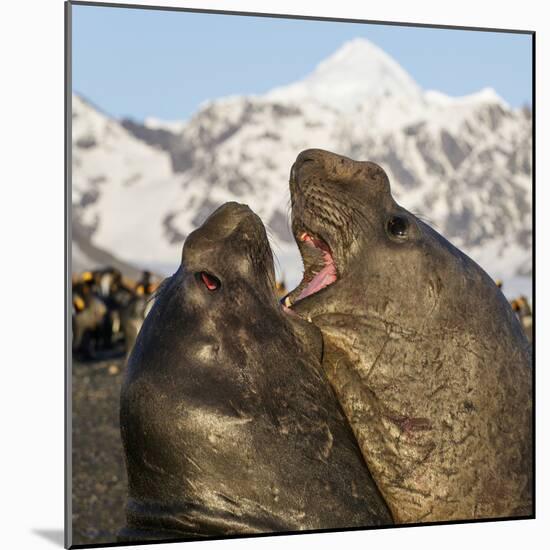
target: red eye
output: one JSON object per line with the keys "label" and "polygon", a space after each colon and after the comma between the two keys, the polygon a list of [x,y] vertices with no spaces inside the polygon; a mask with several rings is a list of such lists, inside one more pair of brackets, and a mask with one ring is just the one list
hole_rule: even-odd
{"label": "red eye", "polygon": [[221,282],[214,276],[208,273],[204,272],[200,272],[200,277],[202,281],[206,287],[209,291],[214,291],[218,289],[221,285]]}

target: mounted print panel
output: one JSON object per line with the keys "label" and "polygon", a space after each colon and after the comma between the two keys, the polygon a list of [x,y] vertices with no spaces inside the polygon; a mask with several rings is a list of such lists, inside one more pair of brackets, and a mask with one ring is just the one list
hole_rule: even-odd
{"label": "mounted print panel", "polygon": [[67,363],[67,547],[222,538],[534,517],[533,406],[533,32],[516,30],[472,29],[342,20],[72,2],[67,4],[68,255],[71,283],[67,310],[71,350]]}

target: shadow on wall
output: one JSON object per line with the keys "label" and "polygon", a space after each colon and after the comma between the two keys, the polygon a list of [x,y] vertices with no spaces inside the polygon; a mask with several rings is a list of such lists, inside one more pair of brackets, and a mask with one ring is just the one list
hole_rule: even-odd
{"label": "shadow on wall", "polygon": [[64,547],[64,533],[63,529],[33,529],[33,533],[45,539],[50,542],[59,547]]}

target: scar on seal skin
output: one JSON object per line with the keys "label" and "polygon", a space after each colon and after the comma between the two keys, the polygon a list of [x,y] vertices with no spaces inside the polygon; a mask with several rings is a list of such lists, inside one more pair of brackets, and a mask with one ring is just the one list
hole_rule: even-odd
{"label": "scar on seal skin", "polygon": [[162,285],[140,332],[130,358],[121,397],[121,431],[125,451],[129,486],[126,528],[120,534],[120,540],[195,538],[222,535],[368,526],[392,523],[391,514],[371,477],[353,433],[321,367],[322,339],[319,329],[280,306],[276,296],[272,253],[261,220],[246,206],[230,202],[214,212],[201,227],[186,238],[179,270]]}
{"label": "scar on seal skin", "polygon": [[532,515],[532,376],[530,347],[507,301],[490,277],[473,261],[425,223],[396,203],[391,194],[388,177],[381,167],[371,162],[360,162],[326,151],[313,149],[301,152],[291,170],[292,228],[304,262],[303,282],[283,300],[287,306],[322,329],[325,348],[323,365],[355,433],[372,474],[398,523]]}

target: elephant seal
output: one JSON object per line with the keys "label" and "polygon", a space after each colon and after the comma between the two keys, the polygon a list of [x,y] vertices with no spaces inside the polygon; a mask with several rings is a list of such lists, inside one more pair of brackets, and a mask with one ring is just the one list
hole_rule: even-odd
{"label": "elephant seal", "polygon": [[230,202],[214,212],[184,243],[181,265],[175,274],[161,285],[152,308],[144,322],[129,360],[121,395],[120,423],[128,476],[127,528],[120,533],[120,540],[186,538],[380,525],[392,523],[391,515],[371,477],[351,429],[321,368],[322,338],[318,328],[283,310],[276,296],[272,253],[261,220],[246,206]]}
{"label": "elephant seal", "polygon": [[478,265],[421,220],[397,204],[391,195],[388,177],[381,167],[371,162],[358,162],[330,152],[314,149],[301,152],[291,170],[292,228],[304,261],[304,279],[284,302],[301,316],[310,318],[322,330],[325,347],[323,365],[356,435],[371,472],[398,523],[404,523],[532,515],[532,376],[530,347],[515,316],[501,291]]}

